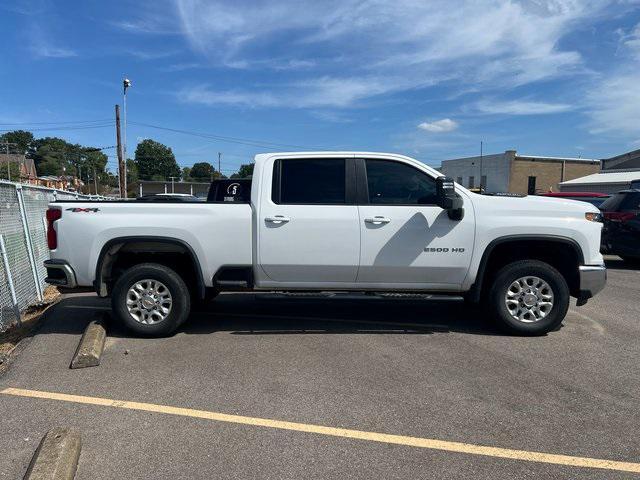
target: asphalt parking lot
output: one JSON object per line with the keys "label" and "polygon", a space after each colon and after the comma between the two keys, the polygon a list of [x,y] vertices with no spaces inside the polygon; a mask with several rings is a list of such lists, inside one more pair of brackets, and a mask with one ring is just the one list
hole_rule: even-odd
{"label": "asphalt parking lot", "polygon": [[[82,433],[83,446],[76,478],[407,478],[493,478],[637,478],[638,473],[624,472],[603,459],[640,466],[640,271],[610,259],[607,289],[584,307],[572,307],[561,329],[544,337],[524,338],[503,335],[481,322],[477,312],[458,303],[347,297],[328,299],[228,293],[215,300],[210,311],[198,311],[175,337],[160,339],[138,339],[111,325],[101,366],[71,371],[68,366],[82,333],[95,311],[107,311],[109,302],[90,295],[68,297],[52,308],[38,333],[21,344],[9,368],[0,376],[0,391],[11,388],[33,393],[18,395],[1,394],[0,478],[21,478],[42,435],[54,426],[70,426]],[[532,452],[548,454],[530,462]],[[580,467],[571,464],[576,457],[585,458]]]}

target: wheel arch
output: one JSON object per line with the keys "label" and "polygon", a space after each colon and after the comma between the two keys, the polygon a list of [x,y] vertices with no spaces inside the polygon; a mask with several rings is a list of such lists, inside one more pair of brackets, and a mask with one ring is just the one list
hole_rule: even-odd
{"label": "wheel arch", "polygon": [[[112,269],[117,259],[119,253],[124,249],[130,248],[135,245],[140,245],[144,253],[143,245],[162,245],[170,248],[157,252],[148,251],[145,253],[178,253],[186,255],[190,261],[190,267],[193,271],[197,290],[200,298],[204,298],[206,289],[202,269],[195,252],[189,243],[180,239],[158,236],[125,236],[111,239],[104,244],[100,251],[96,264],[94,287],[99,296],[108,296],[108,282],[111,278]],[[145,259],[134,263],[145,263]]]}
{"label": "wheel arch", "polygon": [[[496,260],[496,255],[505,249],[514,252],[516,247],[535,246],[537,253],[546,246],[561,246],[564,252],[571,252],[571,257],[566,258],[566,262],[576,263],[575,273],[563,268],[558,268],[566,279],[573,297],[577,294],[577,288],[579,287],[578,270],[577,265],[584,264],[584,256],[581,248],[577,241],[569,237],[550,235],[507,235],[493,240],[488,244],[484,251],[480,262],[475,280],[468,293],[468,300],[472,302],[479,302],[488,277],[494,270],[495,266],[499,266],[501,262]],[[513,254],[502,262],[503,266],[508,260],[525,259],[534,259],[547,260],[551,258],[558,258],[558,252],[548,253],[545,255],[536,255],[530,256],[519,254]],[[557,267],[553,262],[549,262],[552,266]]]}

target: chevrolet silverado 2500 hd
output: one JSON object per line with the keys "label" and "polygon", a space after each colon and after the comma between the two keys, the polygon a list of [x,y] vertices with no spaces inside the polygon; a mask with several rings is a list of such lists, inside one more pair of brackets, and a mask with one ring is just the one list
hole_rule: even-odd
{"label": "chevrolet silverado 2500 hd", "polygon": [[93,286],[100,296],[111,296],[114,317],[135,332],[151,336],[171,333],[187,319],[192,303],[228,290],[416,292],[463,296],[467,302],[480,302],[494,319],[511,332],[532,335],[545,333],[557,327],[566,315],[571,295],[580,306],[604,287],[606,271],[600,251],[601,217],[596,208],[586,203],[552,198],[487,196],[472,193],[424,164],[402,155],[353,152],[257,154],[252,180],[213,182],[207,202],[52,202],[47,213],[50,260],[45,262],[50,284],[74,288]]}

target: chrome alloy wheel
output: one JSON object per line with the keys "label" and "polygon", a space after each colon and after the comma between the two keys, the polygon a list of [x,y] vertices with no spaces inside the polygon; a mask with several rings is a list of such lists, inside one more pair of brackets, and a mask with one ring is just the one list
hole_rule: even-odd
{"label": "chrome alloy wheel", "polygon": [[143,324],[156,324],[165,320],[170,313],[172,308],[172,297],[168,288],[161,281],[150,279],[145,279],[136,282],[128,289],[126,300],[126,306],[131,317],[137,322]]}
{"label": "chrome alloy wheel", "polygon": [[509,287],[505,295],[505,303],[508,310],[512,317],[520,322],[529,323],[533,323],[541,320],[547,316],[552,310],[554,303],[554,294],[552,289],[548,283],[540,278],[535,276],[527,276],[516,279]]}

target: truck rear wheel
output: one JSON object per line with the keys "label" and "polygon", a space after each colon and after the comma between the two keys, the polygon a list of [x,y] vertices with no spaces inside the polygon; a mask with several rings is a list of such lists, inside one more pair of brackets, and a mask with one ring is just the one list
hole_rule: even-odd
{"label": "truck rear wheel", "polygon": [[161,336],[171,334],[187,319],[190,309],[190,297],[188,288],[182,278],[173,270],[163,265],[151,263],[146,263],[133,266],[124,272],[115,283],[112,294],[112,309],[117,319],[130,330],[138,334],[148,336]]}
{"label": "truck rear wheel", "polygon": [[557,328],[565,317],[568,310],[570,295],[567,283],[563,276],[549,264],[534,260],[524,260],[511,263],[501,268],[497,273],[490,289],[487,301],[490,314],[503,329],[511,333],[531,336],[544,334]]}

